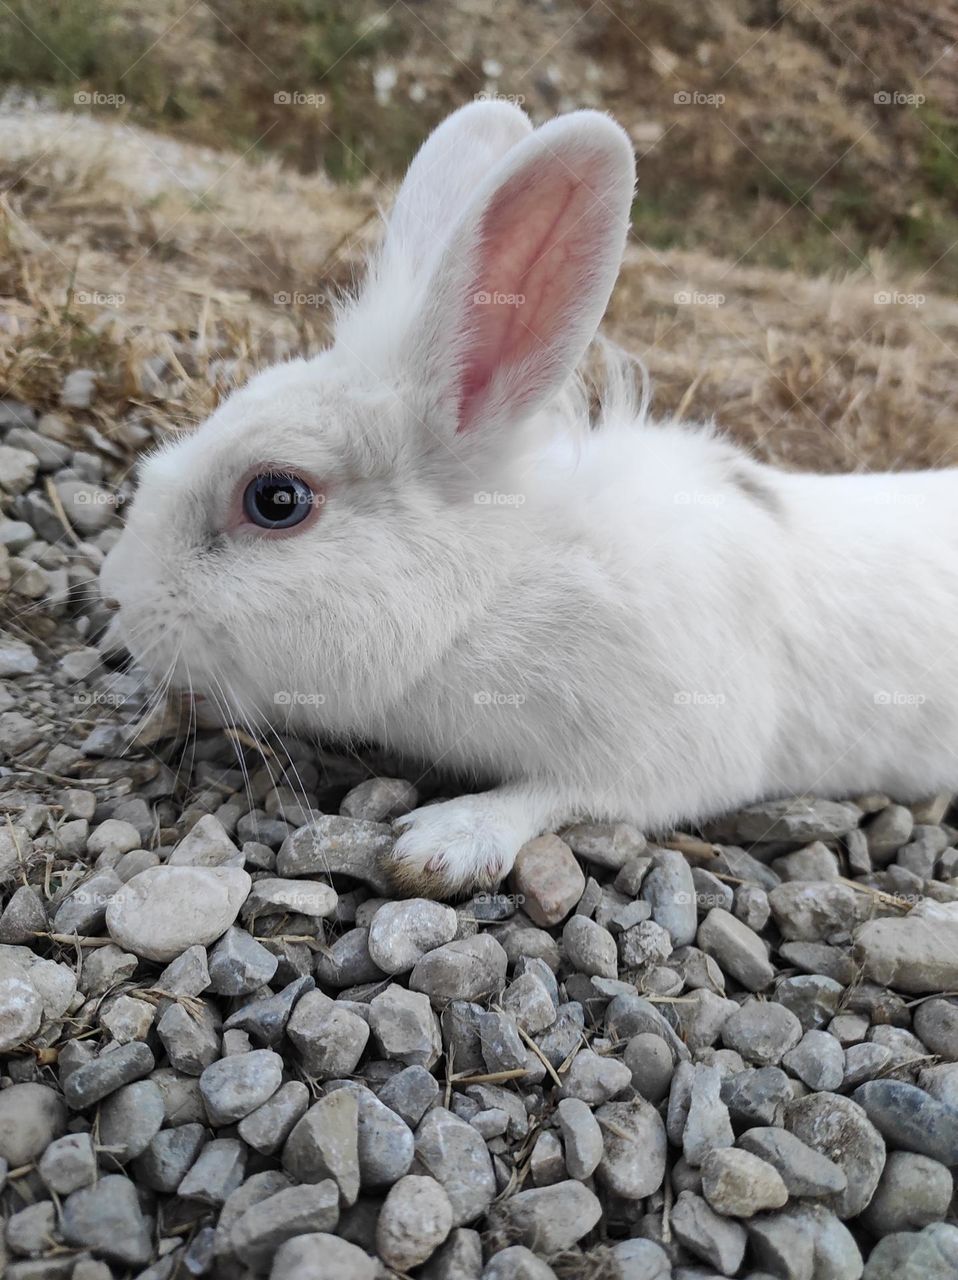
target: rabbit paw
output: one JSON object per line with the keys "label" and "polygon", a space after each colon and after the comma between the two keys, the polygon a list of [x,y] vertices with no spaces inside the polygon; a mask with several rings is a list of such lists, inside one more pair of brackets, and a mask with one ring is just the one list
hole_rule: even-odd
{"label": "rabbit paw", "polygon": [[509,872],[519,848],[529,836],[526,829],[493,794],[467,796],[417,809],[393,823],[399,837],[386,861],[386,874],[395,890],[405,896],[447,898],[494,886]]}

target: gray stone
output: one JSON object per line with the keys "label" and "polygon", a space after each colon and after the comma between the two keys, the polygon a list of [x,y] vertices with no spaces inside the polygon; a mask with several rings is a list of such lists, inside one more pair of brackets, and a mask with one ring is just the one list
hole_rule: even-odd
{"label": "gray stone", "polygon": [[582,1049],[574,1058],[564,1078],[560,1093],[563,1098],[578,1098],[587,1103],[598,1104],[606,1102],[625,1091],[631,1085],[632,1075],[630,1068],[623,1062],[609,1056],[602,1056],[589,1049]]}
{"label": "gray stone", "polygon": [[767,891],[760,886],[749,884],[741,884],[735,888],[733,900],[733,913],[737,919],[753,932],[761,932],[769,921],[771,910]]}
{"label": "gray stone", "polygon": [[665,1006],[667,1016],[673,1020],[679,1033],[693,1055],[697,1055],[717,1041],[728,1018],[737,1011],[738,1005],[706,988],[698,988],[688,993],[677,1003]]}
{"label": "gray stone", "polygon": [[218,1010],[209,1000],[203,1000],[189,1007],[180,1003],[171,1003],[157,1023],[157,1033],[173,1067],[180,1071],[197,1076],[221,1056],[221,1039]]}
{"label": "gray stone", "polygon": [[107,869],[94,874],[65,898],[57,908],[53,918],[53,931],[61,933],[76,933],[82,936],[88,936],[101,932],[108,906],[116,892],[122,887],[122,882],[113,870]]}
{"label": "gray stone", "polygon": [[878,1243],[870,1255],[864,1273],[864,1280],[955,1280],[955,1259],[958,1255],[958,1226],[936,1222],[919,1232],[906,1232],[887,1236]]}
{"label": "gray stone", "polygon": [[12,1213],[6,1221],[5,1242],[12,1252],[23,1257],[38,1257],[45,1252],[57,1238],[56,1223],[56,1211],[51,1201],[41,1201]]}
{"label": "gray stone", "polygon": [[668,931],[674,947],[686,946],[694,941],[698,926],[696,902],[696,890],[691,869],[683,854],[674,850],[660,850],[654,855],[652,867],[643,880],[641,896],[651,907],[653,921]]}
{"label": "gray stone", "polygon": [[576,855],[597,865],[618,871],[634,858],[643,854],[646,849],[646,838],[634,827],[626,823],[592,823],[582,822],[568,828],[563,832],[563,838]]}
{"label": "gray stone", "polygon": [[717,961],[725,972],[732,976],[743,986],[752,991],[762,990],[771,983],[775,975],[765,946],[761,939],[732,914],[720,908],[713,908],[698,927],[697,946]]}
{"label": "gray stone", "polygon": [[229,996],[248,995],[270,982],[276,972],[278,965],[278,958],[245,930],[237,927],[230,927],[209,953],[208,963],[210,980],[209,989],[216,994]]}
{"label": "gray stone", "polygon": [[803,1030],[820,1029],[826,1025],[838,1010],[844,995],[843,986],[833,979],[822,975],[801,974],[781,980],[775,988],[775,1000],[790,1010],[798,1018]]}
{"label": "gray stone", "polygon": [[885,1143],[861,1106],[850,1099],[838,1094],[823,1092],[797,1099],[786,1108],[785,1125],[791,1133],[838,1165],[846,1175],[847,1183],[846,1190],[824,1199],[823,1203],[841,1218],[855,1218],[869,1202],[878,1184],[885,1162]]}
{"label": "gray stone", "polygon": [[244,858],[220,821],[212,814],[207,814],[199,819],[184,838],[174,848],[167,861],[170,866],[221,867],[243,867]]}
{"label": "gray stone", "polygon": [[26,642],[14,639],[5,635],[0,642],[0,677],[6,678],[33,674],[39,665],[39,660],[33,650]]}
{"label": "gray stone", "polygon": [[281,1085],[283,1071],[283,1061],[279,1054],[267,1049],[260,1049],[221,1059],[205,1068],[200,1077],[200,1088],[211,1124],[216,1128],[233,1123],[248,1115],[269,1100]]}
{"label": "gray stone", "polygon": [[862,1215],[862,1221],[873,1235],[879,1237],[903,1231],[916,1231],[947,1216],[954,1189],[952,1175],[946,1166],[925,1156],[905,1151],[891,1151],[888,1155],[883,1173],[872,1199]]}
{"label": "gray stone", "polygon": [[572,1179],[549,1186],[521,1191],[500,1202],[495,1215],[496,1223],[501,1225],[511,1239],[548,1256],[570,1249],[597,1224],[603,1214],[599,1198],[582,1183]]}
{"label": "gray stone", "polygon": [[141,1154],[160,1130],[165,1118],[162,1095],[156,1085],[147,1079],[125,1085],[108,1096],[100,1105],[98,1116],[98,1144],[101,1156],[107,1167],[122,1166]]}
{"label": "gray stone", "polygon": [[452,1230],[446,1241],[423,1268],[422,1275],[423,1280],[479,1280],[482,1269],[482,1250],[481,1237],[477,1231],[460,1227]]}
{"label": "gray stone", "polygon": [[604,1134],[604,1154],[597,1170],[597,1179],[610,1191],[629,1200],[637,1200],[652,1194],[662,1186],[665,1174],[667,1143],[664,1123],[655,1108],[642,1098],[627,1102],[608,1102],[597,1111],[596,1116]]}
{"label": "gray stone", "polygon": [[370,1033],[368,1022],[317,990],[312,990],[304,994],[297,1003],[287,1023],[287,1035],[296,1048],[308,1073],[320,1079],[349,1075],[354,1071],[365,1049]]}
{"label": "gray stone", "polygon": [[338,1082],[337,1087],[348,1089],[355,1097],[358,1105],[358,1156],[361,1188],[365,1191],[390,1186],[409,1171],[413,1159],[415,1143],[414,1135],[409,1125],[368,1088],[357,1082]]}
{"label": "gray stone", "polygon": [[847,1186],[847,1179],[843,1170],[827,1157],[798,1139],[795,1135],[780,1127],[754,1127],[744,1132],[739,1139],[739,1146],[769,1163],[779,1172],[790,1196],[803,1197],[819,1197],[843,1192]]}
{"label": "gray stone", "polygon": [[265,877],[254,881],[250,895],[243,907],[244,917],[251,916],[293,913],[315,918],[324,918],[334,914],[339,897],[332,887],[316,879],[302,880]]}
{"label": "gray stone", "polygon": [[885,866],[898,850],[908,843],[911,838],[915,820],[910,810],[903,806],[892,804],[884,808],[865,825],[864,829],[872,862],[877,866]]}
{"label": "gray stone", "polygon": [[151,1072],[155,1065],[154,1055],[144,1042],[132,1042],[103,1053],[94,1060],[79,1067],[69,1075],[63,1083],[64,1098],[72,1110],[83,1110],[106,1097],[124,1085],[143,1078]]}
{"label": "gray stone", "polygon": [[152,1248],[148,1225],[141,1211],[134,1184],[123,1175],[111,1174],[103,1177],[94,1185],[73,1192],[64,1202],[61,1225],[62,1234],[68,1244],[91,1249],[96,1253],[123,1266],[142,1266],[151,1258]]}
{"label": "gray stone", "polygon": [[406,1065],[419,1065],[428,1069],[435,1065],[442,1051],[442,1042],[438,1020],[426,994],[410,990],[391,983],[385,990],[374,997],[369,1005],[369,1022],[371,1031],[378,1048],[387,1059],[398,1061]]}
{"label": "gray stone", "polygon": [[377,1252],[384,1263],[404,1273],[426,1262],[448,1236],[453,1224],[453,1208],[443,1186],[432,1177],[419,1175],[406,1175],[398,1180],[387,1195],[379,1215],[376,1230]]}
{"label": "gray stone", "polygon": [[291,1081],[283,1085],[262,1104],[244,1115],[239,1124],[238,1133],[244,1141],[262,1154],[272,1154],[282,1146],[298,1120],[304,1115],[307,1109],[309,1096],[306,1086],[299,1081]]}
{"label": "gray stone", "polygon": [[739,1148],[714,1149],[706,1155],[701,1165],[703,1195],[712,1209],[726,1216],[749,1218],[759,1212],[782,1207],[788,1199],[788,1193],[779,1172],[770,1164],[746,1150]]}
{"label": "gray stone", "polygon": [[731,1147],[734,1143],[734,1136],[727,1107],[721,1098],[721,1075],[718,1067],[699,1063],[693,1067],[687,1116],[682,1138],[683,1154],[688,1164],[693,1167],[700,1166],[709,1152],[718,1148]]}
{"label": "gray stone", "polygon": [[955,944],[955,924],[953,920],[919,916],[914,910],[904,918],[877,918],[863,925],[856,935],[854,955],[863,968],[865,976],[878,984],[911,993],[951,991],[958,988],[958,948]]}
{"label": "gray stone", "polygon": [[359,1193],[360,1177],[358,1146],[359,1109],[357,1099],[351,1090],[341,1089],[326,1095],[313,1104],[293,1128],[283,1148],[282,1161],[284,1169],[301,1182],[316,1183],[332,1176],[339,1187],[343,1205],[354,1204]]}
{"label": "gray stone", "polygon": [[377,893],[388,894],[390,886],[383,870],[387,854],[393,849],[394,837],[390,827],[386,824],[323,814],[285,838],[277,856],[277,871],[282,878],[319,874],[325,876],[346,875],[370,885]]}
{"label": "gray stone", "polygon": [[427,1110],[439,1099],[439,1083],[423,1066],[413,1065],[405,1068],[394,1075],[380,1088],[378,1096],[381,1102],[399,1115],[408,1126],[415,1128]]}
{"label": "gray stone", "polygon": [[0,944],[31,944],[36,933],[45,931],[49,928],[45,907],[32,885],[21,885],[11,895],[0,917]]}
{"label": "gray stone", "polygon": [[736,1051],[747,1061],[762,1066],[777,1065],[787,1051],[797,1045],[802,1037],[802,1027],[797,1017],[783,1006],[775,1002],[750,998],[725,1020],[722,1029],[722,1041],[725,1046]]}
{"label": "gray stone", "polygon": [[463,1226],[485,1213],[496,1194],[497,1188],[491,1159],[486,1144],[474,1128],[443,1107],[435,1107],[427,1113],[416,1132],[415,1148],[416,1165],[439,1181],[445,1189],[453,1209],[453,1226]]}
{"label": "gray stone", "polygon": [[673,1206],[670,1219],[673,1232],[678,1241],[698,1258],[713,1265],[722,1275],[729,1276],[737,1272],[743,1261],[748,1236],[743,1226],[715,1212],[702,1196],[683,1190]]}
{"label": "gray stone", "polygon": [[869,1081],[855,1090],[852,1100],[863,1107],[869,1119],[890,1147],[916,1152],[949,1166],[958,1165],[958,1109],[940,1101],[913,1085],[892,1079]]}
{"label": "gray stone", "polygon": [[525,1065],[528,1051],[519,1033],[517,1022],[511,1014],[495,1011],[484,1011],[479,1018],[479,1033],[485,1069],[492,1073],[520,1068]]}
{"label": "gray stone", "polygon": [[369,928],[353,928],[332,943],[327,950],[318,956],[315,970],[317,979],[329,987],[342,988],[380,980],[386,977],[373,960],[368,949]]}
{"label": "gray stone", "polygon": [[582,1181],[591,1177],[600,1162],[603,1152],[603,1138],[601,1128],[588,1105],[578,1098],[564,1098],[558,1104],[556,1115],[564,1146],[565,1164],[569,1177]]}
{"label": "gray stone", "polygon": [[230,1227],[230,1245],[235,1256],[259,1274],[268,1271],[277,1249],[287,1241],[310,1232],[331,1231],[336,1227],[339,1217],[339,1190],[334,1180],[328,1179],[318,1183],[285,1188],[251,1206]]}
{"label": "gray stone", "polygon": [[376,1261],[357,1246],[339,1237],[323,1233],[307,1233],[287,1241],[277,1250],[269,1280],[375,1280],[379,1270]]}
{"label": "gray stone", "polygon": [[161,1129],[134,1163],[132,1167],[136,1180],[157,1191],[173,1195],[209,1139],[208,1131],[202,1123],[185,1123],[172,1128]]}
{"label": "gray stone", "polygon": [[762,1279],[766,1273],[786,1280],[858,1280],[862,1275],[862,1258],[854,1238],[845,1226],[835,1215],[819,1205],[798,1205],[777,1213],[771,1213],[752,1219],[748,1224],[750,1252],[755,1263],[763,1268]]}
{"label": "gray stone", "polygon": [[38,1172],[49,1190],[63,1196],[90,1184],[97,1178],[97,1160],[91,1137],[86,1133],[71,1133],[50,1142],[39,1161]]}
{"label": "gray stone", "polygon": [[667,1095],[675,1067],[670,1047],[661,1036],[652,1032],[642,1032],[627,1041],[623,1057],[624,1062],[631,1072],[633,1088],[643,1097],[656,1105]]}
{"label": "gray stone", "polygon": [[314,989],[315,983],[311,976],[303,975],[289,983],[280,991],[269,996],[249,1002],[231,1014],[224,1024],[224,1030],[244,1030],[257,1043],[270,1046],[275,1045],[281,1040],[292,1012],[298,1000],[306,993]]}
{"label": "gray stone", "polygon": [[406,780],[386,777],[374,777],[366,780],[351,789],[340,803],[340,814],[345,817],[376,823],[386,822],[409,812],[418,805],[418,794],[415,786]]}
{"label": "gray stone", "polygon": [[817,840],[828,840],[847,835],[858,823],[861,813],[857,807],[828,800],[784,799],[748,806],[721,823],[731,831],[732,839],[748,843],[775,842],[782,841],[805,844]]}
{"label": "gray stone", "polygon": [[569,845],[557,836],[550,834],[529,840],[519,850],[513,868],[510,882],[516,902],[521,905],[525,913],[535,924],[545,927],[553,926],[563,920],[582,898],[586,885],[586,878]]}
{"label": "gray stone", "polygon": [[864,909],[861,895],[848,885],[826,880],[789,882],[778,886],[769,892],[769,900],[774,919],[786,941],[827,941],[837,935],[848,935],[860,921]]}
{"label": "gray stone", "polygon": [[452,1000],[459,999],[475,1001],[500,992],[505,984],[508,959],[503,947],[489,934],[480,934],[448,943],[426,954],[414,967],[409,979],[409,986],[412,991],[426,993],[435,1007],[442,1008]]}
{"label": "gray stone", "polygon": [[619,936],[618,943],[621,966],[626,969],[642,968],[660,964],[669,958],[673,947],[671,937],[667,930],[651,920],[644,920],[625,929]]}
{"label": "gray stone", "polygon": [[[556,1280],[556,1274],[549,1265],[524,1245],[513,1245],[493,1254],[481,1275],[481,1280]],[[475,1276],[479,1277],[479,1272],[475,1271]]]}
{"label": "gray stone", "polygon": [[616,942],[611,933],[583,915],[574,915],[565,924],[562,934],[562,947],[565,958],[572,968],[586,975],[616,978],[618,973],[617,952]]}
{"label": "gray stone", "polygon": [[106,914],[107,927],[115,942],[143,958],[168,962],[193,945],[207,945],[222,935],[234,921],[250,890],[251,879],[243,869],[230,867],[158,866],[140,872],[118,890],[111,899]]}
{"label": "gray stone", "polygon": [[200,946],[191,946],[167,966],[160,975],[155,984],[155,988],[172,996],[198,996],[209,987],[209,975],[206,949]]}
{"label": "gray stone", "polygon": [[929,1051],[950,1062],[958,1062],[958,1002],[951,999],[937,998],[922,1002],[916,1009],[914,1015],[914,1031]]}
{"label": "gray stone", "polygon": [[187,1199],[195,1199],[211,1205],[222,1205],[230,1194],[242,1184],[245,1170],[245,1148],[240,1141],[230,1138],[215,1138],[203,1147],[199,1155],[177,1188],[178,1195]]}
{"label": "gray stone", "polygon": [[768,1067],[737,1072],[725,1078],[722,1085],[722,1097],[728,1107],[734,1124],[739,1127],[777,1125],[782,1119],[786,1106],[794,1097],[790,1080],[780,1068]]}
{"label": "gray stone", "polygon": [[7,1053],[15,1049],[23,1042],[33,1037],[40,1028],[43,1015],[43,1003],[26,969],[12,962],[0,962],[4,966],[0,970],[0,1053]]}
{"label": "gray stone", "polygon": [[650,1239],[633,1238],[616,1243],[609,1252],[623,1280],[672,1280],[673,1273],[669,1256],[659,1244]]}
{"label": "gray stone", "polygon": [[782,1066],[813,1090],[837,1091],[841,1087],[844,1075],[845,1063],[844,1053],[838,1041],[828,1032],[813,1029],[806,1032],[798,1044],[783,1055]]}

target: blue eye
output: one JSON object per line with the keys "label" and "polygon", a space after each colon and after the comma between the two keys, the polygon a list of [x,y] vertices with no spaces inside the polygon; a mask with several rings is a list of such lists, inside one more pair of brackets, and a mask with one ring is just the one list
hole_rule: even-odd
{"label": "blue eye", "polygon": [[268,472],[253,478],[246,487],[243,498],[244,513],[251,522],[265,529],[283,529],[293,527],[306,519],[317,499],[316,495],[306,482],[297,476],[284,473]]}

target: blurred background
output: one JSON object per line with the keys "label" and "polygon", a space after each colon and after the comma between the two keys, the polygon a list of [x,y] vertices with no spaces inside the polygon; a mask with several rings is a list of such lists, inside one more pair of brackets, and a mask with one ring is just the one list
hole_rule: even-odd
{"label": "blurred background", "polygon": [[770,458],[792,465],[860,469],[958,462],[958,133],[958,5],[950,0],[718,0],[687,5],[651,0],[398,0],[391,4],[357,0],[5,0],[0,18],[0,391],[50,408],[71,368],[92,369],[97,392],[85,408],[126,448],[144,431],[180,425],[205,413],[230,383],[268,360],[324,341],[331,291],[353,281],[397,180],[421,139],[449,110],[480,95],[519,101],[536,121],[583,105],[609,110],[628,129],[638,153],[640,179],[627,262],[609,317],[609,332],[643,359],[654,378],[656,411],[711,417]]}

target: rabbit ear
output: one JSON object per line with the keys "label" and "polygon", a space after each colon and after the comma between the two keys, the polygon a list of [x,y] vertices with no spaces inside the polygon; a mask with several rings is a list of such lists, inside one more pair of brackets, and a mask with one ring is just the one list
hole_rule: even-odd
{"label": "rabbit ear", "polygon": [[412,325],[410,354],[420,386],[431,389],[430,418],[455,425],[459,433],[513,423],[539,406],[565,383],[594,336],[614,286],[628,231],[635,176],[633,149],[625,132],[603,114],[583,110],[554,120],[512,149],[475,195],[439,259],[417,322]]}
{"label": "rabbit ear", "polygon": [[529,119],[519,107],[503,100],[471,102],[446,118],[425,141],[412,162],[398,192],[388,221],[383,253],[401,257],[407,269],[421,269],[425,262],[433,258],[475,194],[476,188],[512,147],[533,131]]}

